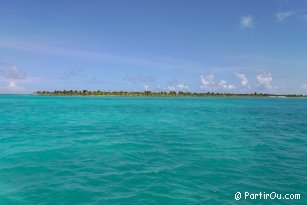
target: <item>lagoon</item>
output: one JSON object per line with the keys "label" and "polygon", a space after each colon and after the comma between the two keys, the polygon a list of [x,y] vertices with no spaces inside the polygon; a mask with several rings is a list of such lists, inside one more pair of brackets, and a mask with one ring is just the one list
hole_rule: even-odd
{"label": "lagoon", "polygon": [[244,203],[290,204],[307,204],[307,98],[190,98],[178,97],[174,98],[162,97],[102,97],[11,95],[0,95],[0,204],[218,204],[238,204],[234,197],[236,192],[265,193],[274,192],[284,194],[301,193],[301,200],[269,200],[261,201],[245,200]]}

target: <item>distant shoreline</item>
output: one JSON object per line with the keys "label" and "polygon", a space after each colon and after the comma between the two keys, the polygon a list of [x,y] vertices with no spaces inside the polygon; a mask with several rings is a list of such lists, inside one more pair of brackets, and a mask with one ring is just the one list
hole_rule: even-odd
{"label": "distant shoreline", "polygon": [[256,93],[245,94],[223,93],[216,93],[212,92],[202,93],[180,92],[171,91],[169,92],[153,92],[149,91],[139,92],[113,91],[115,92],[95,91],[86,91],[88,90],[76,91],[70,90],[68,91],[65,90],[61,91],[38,91],[33,93],[33,95],[44,96],[84,96],[101,97],[105,96],[116,97],[227,97],[244,98],[248,97],[255,98],[307,98],[307,95],[285,94],[287,95],[277,94]]}

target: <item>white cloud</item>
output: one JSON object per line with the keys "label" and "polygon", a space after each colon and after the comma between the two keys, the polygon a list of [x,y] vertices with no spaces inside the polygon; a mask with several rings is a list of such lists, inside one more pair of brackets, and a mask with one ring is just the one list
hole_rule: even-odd
{"label": "white cloud", "polygon": [[174,86],[168,86],[167,89],[169,89],[171,91],[175,91],[176,89],[176,87]]}
{"label": "white cloud", "polygon": [[9,94],[17,93],[15,94],[20,93],[24,93],[25,91],[26,90],[22,87],[18,85],[17,85],[15,81],[9,81],[4,87],[0,87],[0,92],[3,93],[11,93]]}
{"label": "white cloud", "polygon": [[276,14],[275,15],[274,17],[280,22],[281,22],[287,18],[288,18],[292,16],[297,12],[294,11],[287,11],[283,12],[280,12]]}
{"label": "white cloud", "polygon": [[268,89],[272,89],[271,83],[273,79],[270,73],[266,74],[258,75],[257,76],[256,78],[258,82],[266,88]]}
{"label": "white cloud", "polygon": [[184,84],[185,83],[181,83],[176,85],[170,86],[168,86],[167,89],[171,91],[176,91],[176,90],[180,91],[184,91],[188,90],[189,86]]}
{"label": "white cloud", "polygon": [[27,78],[25,72],[17,68],[16,65],[9,63],[1,61],[0,62],[0,84],[1,82],[0,89],[0,93],[7,94],[15,94],[24,93],[26,92],[25,88],[22,87],[17,84],[20,82],[29,82],[33,81],[33,78]]}
{"label": "white cloud", "polygon": [[249,82],[245,75],[246,74],[241,73],[243,74],[236,73],[236,76],[240,79],[241,83],[241,85],[245,87],[249,87]]}
{"label": "white cloud", "polygon": [[216,85],[214,81],[214,76],[215,75],[211,74],[207,76],[200,76],[202,85],[201,88],[204,89],[211,90],[220,89],[233,90],[237,88],[233,85],[228,83],[224,80],[221,81]]}
{"label": "white cloud", "polygon": [[246,15],[248,16],[242,16],[241,19],[240,23],[242,28],[252,28],[254,27],[253,18],[251,15]]}
{"label": "white cloud", "polygon": [[188,86],[183,83],[182,84],[178,84],[177,86],[178,90],[183,91],[188,89],[190,87]]}
{"label": "white cloud", "polygon": [[296,17],[299,20],[306,21],[307,19],[307,14],[305,12],[297,10],[296,11],[290,10],[288,11],[280,12],[275,14],[274,16],[278,22],[282,22],[287,19],[292,17]]}
{"label": "white cloud", "polygon": [[15,82],[12,81],[11,80],[7,86],[7,88],[11,88],[14,89],[18,88],[18,87]]}
{"label": "white cloud", "polygon": [[214,80],[214,76],[215,75],[211,74],[207,76],[200,75],[202,76],[200,76],[202,85],[201,88],[206,89],[212,88],[214,85],[215,84]]}
{"label": "white cloud", "polygon": [[144,86],[144,90],[147,91],[149,90],[149,86],[145,85]]}
{"label": "white cloud", "polygon": [[232,84],[228,84],[225,80],[223,80],[219,82],[219,86],[224,89],[229,90],[234,90],[236,87],[233,85]]}

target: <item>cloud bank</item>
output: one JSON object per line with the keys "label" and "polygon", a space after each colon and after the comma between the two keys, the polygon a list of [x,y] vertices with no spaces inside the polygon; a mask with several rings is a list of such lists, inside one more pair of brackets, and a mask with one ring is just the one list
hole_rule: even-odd
{"label": "cloud bank", "polygon": [[249,87],[249,83],[248,79],[247,79],[245,74],[236,73],[236,76],[240,79],[242,87],[243,86],[244,87],[248,87],[249,89],[250,85]]}
{"label": "cloud bank", "polygon": [[273,78],[270,73],[266,74],[257,75],[256,80],[257,78],[258,83],[268,89],[272,89],[271,83],[273,79]]}
{"label": "cloud bank", "polygon": [[173,91],[187,91],[189,88],[189,86],[184,84],[185,83],[178,83],[180,84],[169,86],[167,88],[168,90]]}
{"label": "cloud bank", "polygon": [[228,82],[224,80],[223,80],[219,82],[219,86],[224,89],[226,90],[230,90],[228,91],[236,89],[236,87],[234,85],[226,83]]}
{"label": "cloud bank", "polygon": [[202,85],[201,88],[204,89],[212,89],[212,88],[215,84],[214,79],[214,75],[212,74],[210,74],[206,76],[201,75],[201,77],[200,75]]}

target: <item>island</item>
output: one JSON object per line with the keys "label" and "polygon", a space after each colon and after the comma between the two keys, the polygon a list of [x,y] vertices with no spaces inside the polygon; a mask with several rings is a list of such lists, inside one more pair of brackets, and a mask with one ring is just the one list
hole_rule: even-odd
{"label": "island", "polygon": [[307,97],[307,95],[289,94],[279,94],[257,93],[258,92],[251,93],[224,93],[206,92],[202,93],[198,92],[188,92],[178,91],[180,92],[173,91],[167,92],[163,91],[159,92],[147,91],[139,92],[141,91],[104,91],[96,90],[98,91],[80,90],[57,90],[53,91],[37,91],[33,93],[34,95],[51,96],[132,96],[167,97],[274,97],[278,98],[291,97],[298,98]]}

